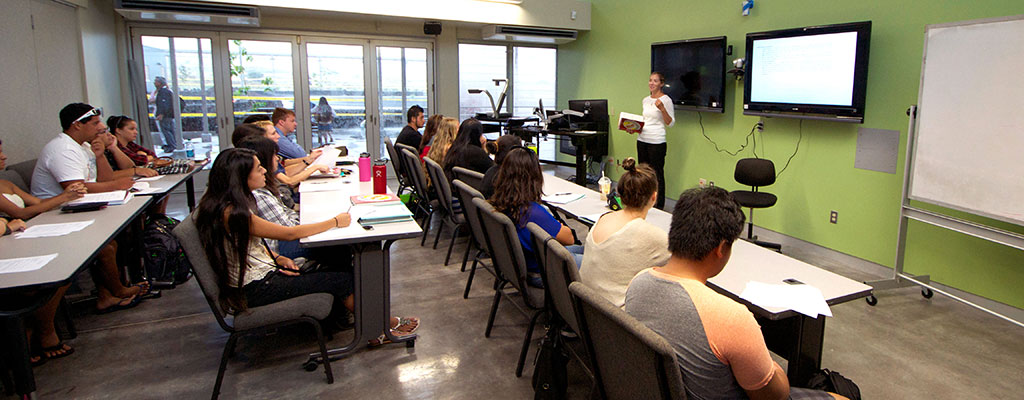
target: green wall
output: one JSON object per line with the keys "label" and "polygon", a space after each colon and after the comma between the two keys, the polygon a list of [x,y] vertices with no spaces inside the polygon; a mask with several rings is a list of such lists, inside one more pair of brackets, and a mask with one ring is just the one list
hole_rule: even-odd
{"label": "green wall", "polygon": [[[850,2],[791,0],[758,1],[750,16],[740,16],[740,1],[650,1],[592,0],[592,31],[581,33],[579,40],[559,47],[557,99],[592,98],[608,98],[611,117],[615,120],[621,111],[641,113],[640,100],[648,94],[646,83],[650,69],[650,43],[656,42],[725,35],[735,50],[729,60],[744,56],[745,33],[787,28],[869,20],[873,21],[865,123],[859,124],[777,118],[766,119],[764,132],[757,135],[758,154],[773,160],[780,170],[794,150],[802,133],[798,152],[775,185],[768,189],[780,197],[777,206],[754,213],[757,225],[892,268],[895,261],[901,187],[908,119],[904,111],[917,100],[925,25],[1022,14],[1024,3],[1018,0],[939,1],[898,1],[866,0]],[[919,223],[910,224],[905,268],[909,273],[931,274],[932,280],[1024,309],[1024,292],[1015,289],[1024,279],[1024,252],[970,238]],[[667,189],[671,198],[705,178],[729,190],[741,189],[731,176],[737,159],[751,156],[750,146],[736,157],[718,152],[701,134],[697,112],[676,111],[676,125],[668,130]],[[729,78],[727,77],[725,114],[701,114],[707,135],[731,152],[739,148],[758,118],[742,115],[743,82]],[[897,175],[854,168],[857,134],[859,127],[897,130],[901,133]],[[616,160],[636,154],[634,137],[617,130],[610,135],[610,153]],[[838,224],[828,223],[830,209],[839,212]],[[608,174],[616,179],[623,171],[619,168],[608,168]]]}

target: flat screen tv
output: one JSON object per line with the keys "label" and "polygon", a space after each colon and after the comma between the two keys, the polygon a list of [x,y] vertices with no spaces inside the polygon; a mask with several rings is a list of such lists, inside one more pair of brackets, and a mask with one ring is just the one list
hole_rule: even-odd
{"label": "flat screen tv", "polygon": [[746,39],[746,62],[744,84],[744,114],[753,115],[835,120],[863,123],[865,106],[871,21],[808,27],[747,34]]}
{"label": "flat screen tv", "polygon": [[693,39],[669,42],[655,43],[651,45],[651,71],[661,72],[665,77],[666,84],[663,90],[673,101],[676,110],[706,111],[724,113],[726,51],[727,47],[725,35],[718,37]]}

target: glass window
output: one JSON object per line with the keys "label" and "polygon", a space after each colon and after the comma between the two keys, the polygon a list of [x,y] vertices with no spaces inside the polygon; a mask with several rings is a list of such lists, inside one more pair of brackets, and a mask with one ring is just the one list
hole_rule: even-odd
{"label": "glass window", "polygon": [[271,114],[276,106],[294,110],[294,84],[292,66],[292,45],[288,42],[281,42],[246,40],[230,40],[229,45],[229,70],[231,78],[233,97],[234,123],[239,124],[248,116],[254,114]]}
{"label": "glass window", "polygon": [[357,154],[366,151],[366,137],[365,128],[366,112],[363,61],[363,46],[309,43],[307,47],[311,117],[309,122],[313,136],[313,144],[317,147],[328,144],[345,145],[351,153]]}
{"label": "glass window", "polygon": [[551,48],[514,47],[513,72],[514,91],[513,108],[513,115],[520,116],[527,116],[533,114],[533,109],[539,106],[539,101],[543,101],[546,110],[554,110],[557,105],[555,101],[556,93],[556,49]]}
{"label": "glass window", "polygon": [[[500,94],[501,86],[495,86],[492,79],[507,79],[507,56],[508,46],[496,45],[459,44],[459,93],[460,103],[459,117],[460,121],[472,117],[478,112],[492,112],[492,104],[485,93],[473,94],[467,93],[471,89],[480,89],[487,90],[496,102]],[[505,108],[509,105],[506,101]]]}

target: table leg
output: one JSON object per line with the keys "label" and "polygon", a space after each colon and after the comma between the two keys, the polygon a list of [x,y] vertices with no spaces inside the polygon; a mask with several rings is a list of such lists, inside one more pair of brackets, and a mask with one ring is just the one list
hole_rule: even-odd
{"label": "table leg", "polygon": [[195,207],[195,192],[193,176],[189,176],[185,182],[186,188],[186,197],[187,205],[191,213]]}
{"label": "table leg", "polygon": [[12,371],[15,385],[15,392],[21,396],[26,396],[33,397],[36,387],[33,373],[29,358],[29,348],[24,327],[24,321],[20,315],[8,316],[3,318],[3,324],[4,334],[8,339],[8,357],[7,357],[8,368]]}
{"label": "table leg", "polygon": [[587,184],[587,170],[586,166],[587,146],[587,140],[585,139],[575,140],[577,149],[576,158],[576,170],[575,183],[586,188]]}
{"label": "table leg", "polygon": [[[389,249],[393,241],[387,241],[383,243],[379,241],[354,245],[355,257],[354,279],[355,283],[355,334],[352,342],[341,348],[328,350],[328,355],[332,361],[339,359],[367,345],[367,341],[377,337],[389,326],[390,310],[390,256]],[[413,342],[417,335],[410,335],[399,338],[391,337],[389,332],[389,339],[394,342]],[[319,353],[310,353],[309,361],[321,362]]]}
{"label": "table leg", "polygon": [[825,317],[812,318],[802,315],[778,320],[758,319],[768,348],[788,361],[787,375],[792,386],[803,387],[814,373],[820,370],[823,344]]}

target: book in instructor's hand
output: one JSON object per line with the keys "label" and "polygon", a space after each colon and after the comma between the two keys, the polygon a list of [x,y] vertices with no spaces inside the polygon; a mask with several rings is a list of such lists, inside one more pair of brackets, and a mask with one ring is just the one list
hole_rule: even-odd
{"label": "book in instructor's hand", "polygon": [[631,134],[637,134],[641,132],[645,123],[642,115],[633,114],[624,112],[620,112],[619,123],[618,129]]}

